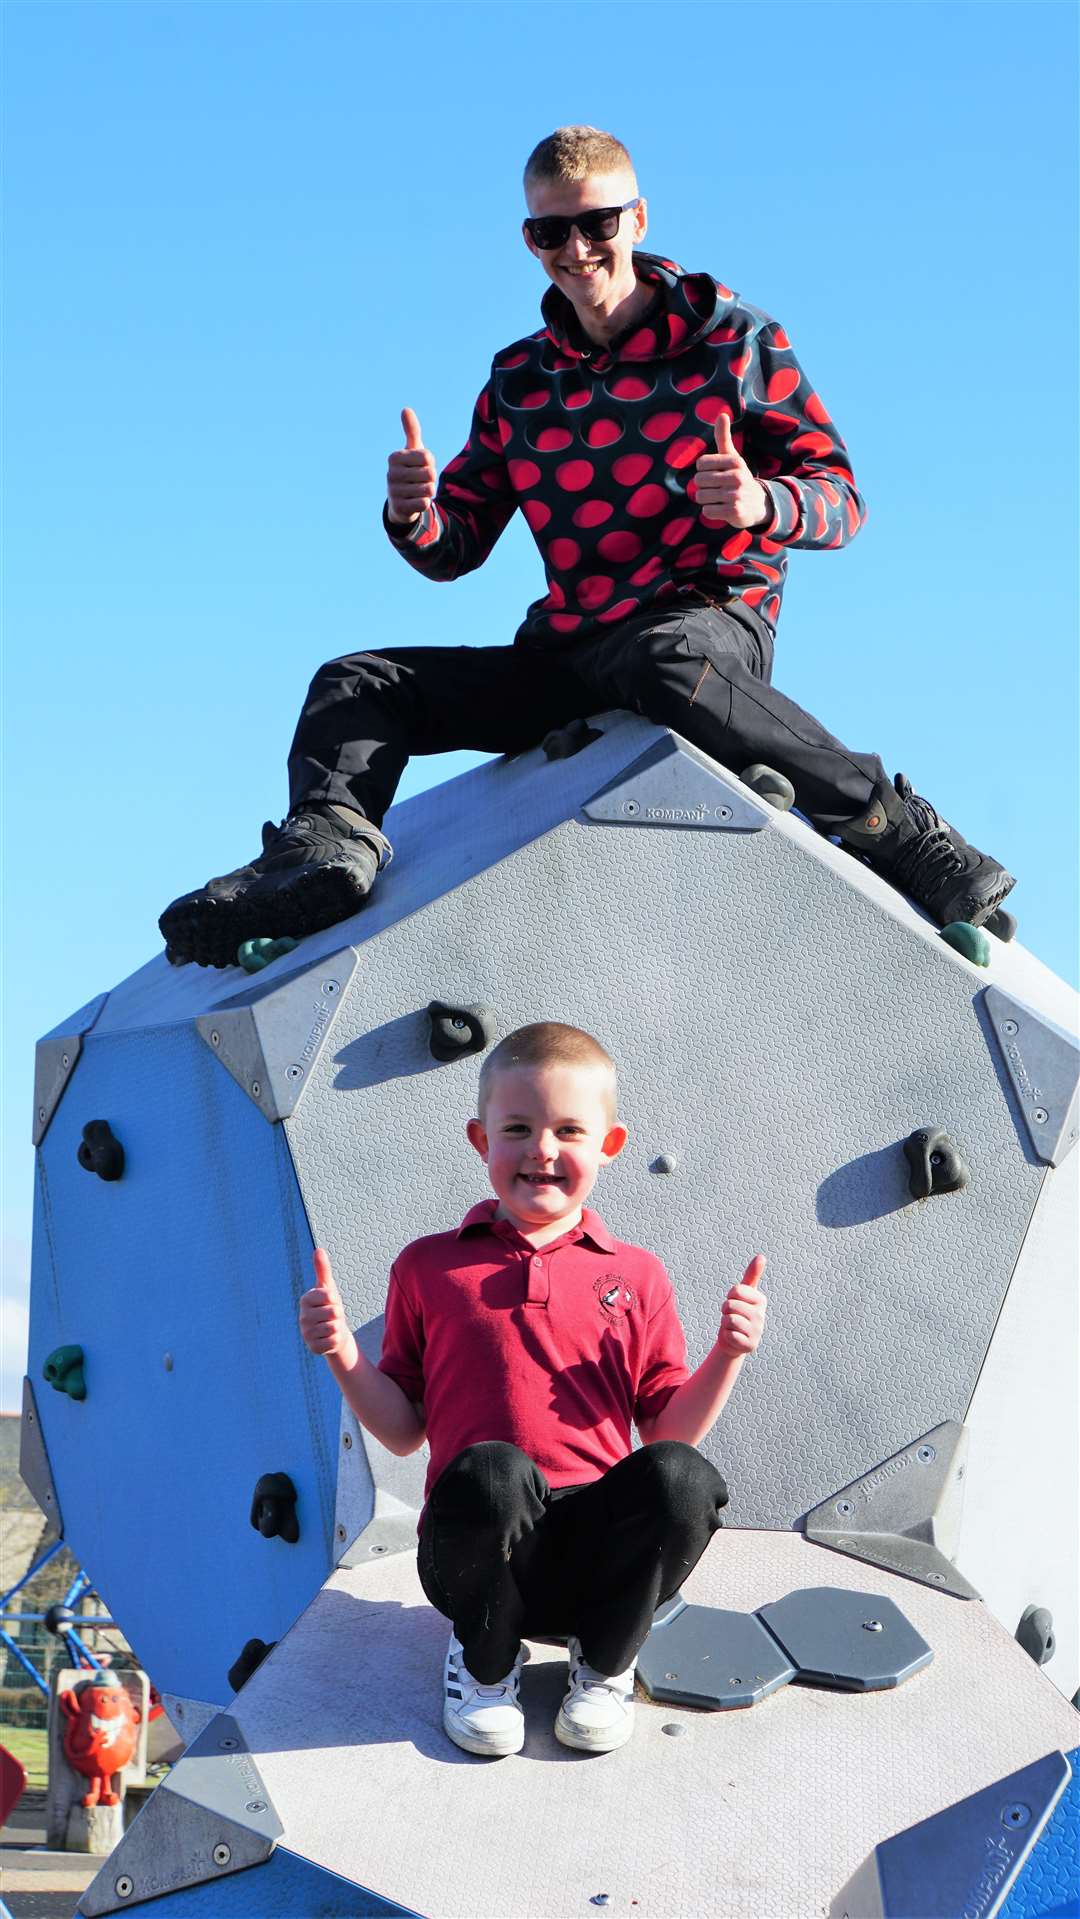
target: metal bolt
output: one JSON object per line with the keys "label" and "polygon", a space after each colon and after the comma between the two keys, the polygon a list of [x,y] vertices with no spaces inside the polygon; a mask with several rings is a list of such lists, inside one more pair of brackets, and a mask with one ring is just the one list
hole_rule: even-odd
{"label": "metal bolt", "polygon": [[224,1750],[233,1750],[237,1749],[239,1743],[237,1739],[230,1736],[224,1736],[219,1741],[219,1749]]}
{"label": "metal bolt", "polygon": [[384,1554],[387,1550],[386,1546],[382,1544],[372,1544],[369,1548],[370,1553],[376,1555]]}
{"label": "metal bolt", "polygon": [[730,1676],[728,1683],[732,1686],[738,1686],[742,1684],[741,1676]]}
{"label": "metal bolt", "polygon": [[1001,1816],[1001,1822],[1012,1829],[1021,1829],[1029,1824],[1032,1816],[1031,1808],[1022,1802],[1011,1802],[1002,1809]]}
{"label": "metal bolt", "polygon": [[659,1153],[651,1164],[650,1169],[653,1173],[667,1175],[673,1173],[678,1164],[678,1158],[675,1153],[664,1151]]}
{"label": "metal bolt", "polygon": [[933,1583],[944,1584],[946,1583],[946,1576],[941,1573],[935,1573],[931,1575]]}
{"label": "metal bolt", "polygon": [[716,814],[719,819],[723,821],[729,821],[732,817],[732,809],[726,806],[722,806],[716,809]]}
{"label": "metal bolt", "polygon": [[261,1083],[257,1080],[252,1082],[251,1087],[252,1096],[257,1099],[261,1096]]}
{"label": "metal bolt", "polygon": [[46,1116],[46,1110],[44,1106],[38,1108],[38,1116],[39,1122],[44,1123]]}
{"label": "metal bolt", "polygon": [[345,1541],[346,1537],[346,1528],[340,1524],[335,1529],[337,1538],[341,1541]]}
{"label": "metal bolt", "polygon": [[1002,1030],[1005,1035],[1012,1037],[1018,1033],[1018,1024],[1014,1020],[1008,1019],[1003,1022],[1002,1026]]}
{"label": "metal bolt", "polygon": [[680,1737],[684,1736],[686,1730],[685,1726],[677,1722],[668,1722],[663,1725],[661,1729],[664,1734],[670,1737]]}
{"label": "metal bolt", "polygon": [[62,1066],[65,1070],[70,1064],[69,1054],[65,1053],[62,1056]]}
{"label": "metal bolt", "polygon": [[838,1537],[835,1543],[838,1548],[846,1551],[853,1550],[853,1543],[850,1539]]}
{"label": "metal bolt", "polygon": [[216,1030],[212,1030],[210,1034],[210,1041],[212,1046],[217,1047],[220,1045],[220,1035]]}
{"label": "metal bolt", "polygon": [[920,1446],[917,1450],[916,1456],[919,1462],[925,1464],[932,1463],[936,1456],[936,1448],[930,1444],[926,1444]]}
{"label": "metal bolt", "polygon": [[231,1859],[231,1848],[222,1841],[213,1848],[212,1858],[215,1865],[221,1867],[228,1865]]}
{"label": "metal bolt", "polygon": [[353,1445],[353,1438],[351,1433],[345,1432],[342,1437],[343,1446],[346,1451],[351,1450]]}
{"label": "metal bolt", "polygon": [[876,1619],[871,1619],[863,1622],[863,1629],[872,1632],[881,1632],[883,1628],[882,1622]]}
{"label": "metal bolt", "polygon": [[134,1883],[129,1875],[121,1875],[115,1882],[115,1891],[117,1898],[126,1899],[130,1897],[134,1889]]}
{"label": "metal bolt", "polygon": [[609,1904],[610,1900],[610,1894],[603,1892],[590,1897],[590,1903],[595,1906],[605,1906]]}
{"label": "metal bolt", "polygon": [[172,1372],[174,1365],[173,1357],[170,1352],[166,1352],[163,1356],[163,1367],[166,1372]]}
{"label": "metal bolt", "polygon": [[1046,1109],[1042,1108],[1035,1108],[1033,1115],[1034,1121],[1039,1124],[1044,1124],[1048,1122],[1049,1115]]}
{"label": "metal bolt", "polygon": [[835,1501],[836,1511],[842,1516],[849,1516],[854,1513],[855,1509],[854,1502],[848,1499],[845,1498]]}
{"label": "metal bolt", "polygon": [[623,804],[623,811],[624,815],[631,817],[635,816],[640,810],[639,804],[636,800],[628,799]]}
{"label": "metal bolt", "polygon": [[456,1016],[451,1020],[451,1024],[455,1030],[462,1031],[468,1030],[468,1022],[462,1017]]}
{"label": "metal bolt", "polygon": [[332,996],[336,994],[339,990],[339,982],[334,979],[328,979],[322,983],[322,990],[325,995]]}
{"label": "metal bolt", "polygon": [[266,1810],[266,1802],[256,1799],[246,1803],[246,1810],[252,1813],[260,1813]]}
{"label": "metal bolt", "polygon": [[295,1081],[302,1076],[303,1069],[299,1065],[293,1064],[286,1069],[286,1077],[291,1080]]}
{"label": "metal bolt", "polygon": [[959,1480],[963,1478],[965,1473],[965,1468],[962,1464],[957,1470],[956,1477]]}
{"label": "metal bolt", "polygon": [[678,1673],[673,1671],[669,1671],[664,1674],[665,1681],[677,1681],[679,1677]]}

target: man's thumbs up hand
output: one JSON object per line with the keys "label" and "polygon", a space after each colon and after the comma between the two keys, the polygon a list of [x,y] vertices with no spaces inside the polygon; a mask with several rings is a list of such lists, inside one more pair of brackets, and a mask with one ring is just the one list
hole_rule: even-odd
{"label": "man's thumbs up hand", "polygon": [[407,406],[401,413],[402,428],[405,438],[405,448],[389,454],[387,484],[388,517],[395,524],[412,524],[432,504],[437,486],[437,469],[433,454],[424,446],[418,416]]}
{"label": "man's thumbs up hand", "polygon": [[734,446],[729,415],[721,412],[714,425],[715,452],[700,455],[695,467],[695,492],[697,505],[707,524],[728,524],[738,529],[766,525],[772,516],[772,505],[767,491],[756,479]]}

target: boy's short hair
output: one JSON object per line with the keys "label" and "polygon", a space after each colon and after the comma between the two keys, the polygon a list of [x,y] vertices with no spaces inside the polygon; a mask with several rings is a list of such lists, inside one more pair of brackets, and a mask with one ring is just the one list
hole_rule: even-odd
{"label": "boy's short hair", "polygon": [[526,192],[531,184],[541,181],[572,182],[594,175],[626,171],[634,175],[633,161],[626,147],[612,135],[589,125],[571,125],[558,128],[535,147],[525,165],[524,180]]}
{"label": "boy's short hair", "polygon": [[616,1069],[611,1057],[595,1038],[582,1030],[557,1022],[538,1022],[519,1029],[503,1038],[486,1056],[481,1069],[478,1092],[478,1111],[482,1120],[494,1078],[502,1071],[519,1066],[563,1065],[591,1069],[603,1075],[608,1121],[614,1122],[617,1110]]}

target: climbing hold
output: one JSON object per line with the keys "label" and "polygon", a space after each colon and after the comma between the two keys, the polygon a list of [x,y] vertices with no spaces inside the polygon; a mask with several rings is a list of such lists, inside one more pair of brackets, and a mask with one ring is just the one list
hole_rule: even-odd
{"label": "climbing hold", "polygon": [[82,1140],[77,1150],[78,1163],[86,1170],[95,1174],[105,1182],[119,1180],[124,1170],[125,1162],[124,1149],[114,1135],[108,1122],[104,1120],[92,1120],[84,1126]]}
{"label": "climbing hold", "polygon": [[257,1483],[252,1500],[250,1523],[265,1538],[281,1537],[286,1543],[295,1543],[299,1538],[299,1528],[296,1512],[297,1491],[289,1475],[280,1471],[262,1475]]}
{"label": "climbing hold", "polygon": [[602,736],[602,731],[591,726],[586,719],[577,718],[561,728],[554,729],[547,734],[542,742],[542,750],[549,761],[563,760],[571,757]]}
{"label": "climbing hold", "polygon": [[45,1361],[42,1370],[43,1379],[57,1390],[78,1401],[86,1400],[87,1394],[84,1371],[84,1351],[79,1345],[65,1345],[54,1350]]}
{"label": "climbing hold", "polygon": [[778,811],[788,811],[794,803],[795,793],[792,783],[783,775],[774,769],[762,763],[754,763],[740,774],[741,781]]}
{"label": "climbing hold", "polygon": [[277,1642],[265,1642],[258,1638],[251,1638],[246,1642],[240,1654],[228,1672],[227,1681],[233,1692],[239,1691],[273,1649]]}
{"label": "climbing hold", "polygon": [[1014,914],[999,906],[984,923],[984,929],[1006,943],[1014,940],[1018,927],[1018,922]]}
{"label": "climbing hold", "polygon": [[902,1145],[909,1167],[909,1189],[913,1198],[920,1199],[961,1190],[967,1186],[970,1177],[969,1170],[961,1158],[954,1141],[945,1133],[936,1129],[925,1128],[914,1131]]}
{"label": "climbing hold", "polygon": [[294,950],[299,943],[297,939],[289,936],[281,936],[277,938],[261,937],[249,939],[240,945],[237,955],[237,963],[245,972],[252,973],[261,970],[279,957]]}
{"label": "climbing hold", "polygon": [[481,1052],[489,1045],[495,1034],[495,1017],[492,1009],[484,1005],[454,1006],[437,1000],[430,1003],[427,1010],[430,1021],[430,1052],[436,1060],[445,1063],[464,1056]]}
{"label": "climbing hold", "polygon": [[1038,1665],[1044,1665],[1053,1657],[1056,1647],[1052,1616],[1049,1609],[1032,1604],[1026,1608],[1016,1630],[1015,1639]]}
{"label": "climbing hold", "polygon": [[944,941],[975,965],[982,967],[989,967],[991,952],[989,940],[984,930],[967,922],[955,921],[942,928],[941,936]]}

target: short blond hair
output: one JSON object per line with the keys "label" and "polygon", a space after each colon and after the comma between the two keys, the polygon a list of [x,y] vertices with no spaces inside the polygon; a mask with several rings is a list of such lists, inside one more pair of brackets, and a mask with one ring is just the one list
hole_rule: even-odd
{"label": "short blond hair", "polygon": [[612,135],[589,125],[571,125],[558,128],[535,147],[525,165],[524,182],[526,193],[533,182],[550,181],[561,183],[578,181],[595,174],[607,174],[625,171],[636,178],[630,154],[624,145]]}
{"label": "short blond hair", "polygon": [[603,1090],[610,1123],[615,1120],[617,1109],[616,1067],[612,1058],[596,1039],[582,1030],[557,1022],[538,1022],[519,1029],[502,1039],[485,1058],[481,1069],[478,1092],[479,1117],[483,1118],[494,1078],[501,1072],[520,1066],[533,1067],[563,1065],[595,1071],[603,1077]]}

